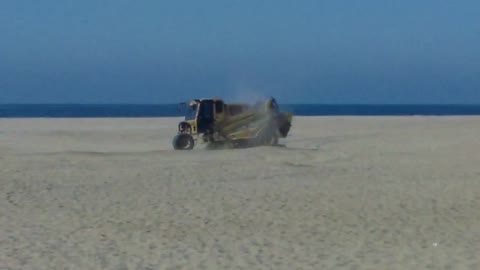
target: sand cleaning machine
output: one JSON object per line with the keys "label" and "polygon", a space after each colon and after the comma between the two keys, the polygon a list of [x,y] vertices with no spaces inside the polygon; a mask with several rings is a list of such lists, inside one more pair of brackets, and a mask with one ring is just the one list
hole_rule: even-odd
{"label": "sand cleaning machine", "polygon": [[270,97],[251,105],[244,103],[227,103],[218,98],[206,99],[197,99],[181,104],[185,109],[185,119],[178,124],[178,133],[173,139],[173,147],[177,150],[188,150],[193,149],[195,145],[202,143],[207,144],[207,147],[218,146],[232,148],[266,145],[277,145],[279,138],[285,138],[289,133],[291,126],[293,114],[288,112],[280,112],[279,106],[273,97]]}

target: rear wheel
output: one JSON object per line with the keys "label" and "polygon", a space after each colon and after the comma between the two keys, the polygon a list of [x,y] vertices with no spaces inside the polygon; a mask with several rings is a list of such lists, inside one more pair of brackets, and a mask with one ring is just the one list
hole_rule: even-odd
{"label": "rear wheel", "polygon": [[179,134],[174,137],[172,142],[174,149],[179,150],[189,150],[193,149],[194,145],[194,141],[193,137],[189,134]]}

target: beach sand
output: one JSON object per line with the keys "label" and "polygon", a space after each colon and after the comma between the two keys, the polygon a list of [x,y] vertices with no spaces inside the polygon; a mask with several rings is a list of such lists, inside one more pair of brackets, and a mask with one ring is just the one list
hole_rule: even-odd
{"label": "beach sand", "polygon": [[173,151],[170,142],[176,131],[178,118],[84,119],[0,119],[0,269],[290,269],[480,269],[480,117],[459,117],[412,116],[408,117],[295,117],[290,136],[280,140],[281,146],[231,150],[206,150],[200,147],[190,151]]}

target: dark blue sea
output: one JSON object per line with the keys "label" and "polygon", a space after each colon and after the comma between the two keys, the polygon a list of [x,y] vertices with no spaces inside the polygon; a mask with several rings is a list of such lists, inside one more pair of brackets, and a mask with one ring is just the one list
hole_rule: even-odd
{"label": "dark blue sea", "polygon": [[[10,104],[8,105],[0,105],[0,117],[4,118],[23,117],[132,117],[165,117],[182,116],[182,112],[178,110],[175,104],[141,105],[135,104],[102,105],[94,104],[87,105],[57,104]],[[413,115],[480,115],[480,105],[377,105],[337,105],[315,104],[280,104],[282,110],[289,111],[299,116],[390,116]]]}

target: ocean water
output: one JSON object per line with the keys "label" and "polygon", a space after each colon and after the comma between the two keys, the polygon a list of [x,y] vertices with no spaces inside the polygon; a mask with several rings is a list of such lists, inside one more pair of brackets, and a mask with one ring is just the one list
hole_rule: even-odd
{"label": "ocean water", "polygon": [[[117,104],[113,105],[101,104],[84,104],[80,105],[64,104],[9,104],[7,105],[0,105],[0,117],[5,118],[10,118],[15,117],[19,118],[32,117],[133,117],[166,117],[183,116],[182,112],[178,110],[176,104],[160,104],[156,105],[148,104],[141,105],[135,104]],[[291,112],[299,116],[327,116],[331,115],[344,116],[389,116],[412,115],[480,115],[480,105],[354,105],[296,104],[280,104],[281,110]]]}

